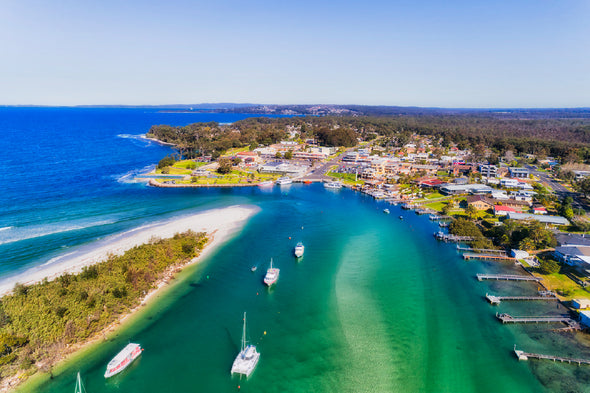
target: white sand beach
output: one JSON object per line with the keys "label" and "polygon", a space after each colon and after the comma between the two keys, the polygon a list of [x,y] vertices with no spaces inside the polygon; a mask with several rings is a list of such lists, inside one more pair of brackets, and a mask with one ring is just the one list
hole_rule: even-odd
{"label": "white sand beach", "polygon": [[213,239],[204,249],[198,259],[202,258],[228,239],[231,235],[244,226],[248,219],[260,210],[255,206],[240,205],[210,210],[188,216],[183,216],[177,219],[154,223],[121,233],[113,235],[89,245],[55,258],[42,265],[28,270],[19,274],[0,279],[0,297],[12,291],[16,283],[29,284],[39,282],[46,278],[50,280],[54,279],[65,273],[78,273],[85,267],[106,260],[109,254],[121,255],[126,251],[136,246],[147,243],[153,238],[168,238],[177,233],[192,230],[196,232],[205,232],[213,235]]}

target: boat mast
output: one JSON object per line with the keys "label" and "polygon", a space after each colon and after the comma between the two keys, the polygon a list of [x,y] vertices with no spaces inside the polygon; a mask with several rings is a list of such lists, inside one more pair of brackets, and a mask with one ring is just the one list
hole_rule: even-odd
{"label": "boat mast", "polygon": [[246,346],[246,312],[244,312],[244,317],[243,332],[241,348],[241,351],[245,351],[244,350]]}

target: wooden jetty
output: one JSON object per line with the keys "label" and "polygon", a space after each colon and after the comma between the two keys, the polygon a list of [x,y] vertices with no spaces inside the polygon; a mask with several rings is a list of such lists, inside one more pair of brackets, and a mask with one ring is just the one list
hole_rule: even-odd
{"label": "wooden jetty", "polygon": [[515,345],[514,352],[518,360],[522,360],[525,361],[529,359],[543,359],[562,362],[572,363],[576,363],[579,365],[585,364],[586,365],[590,365],[590,360],[584,359],[563,357],[551,355],[538,354],[534,353],[528,353],[521,350],[517,350]]}
{"label": "wooden jetty", "polygon": [[504,255],[484,254],[478,253],[465,253],[462,258],[466,260],[475,259],[487,260],[498,261],[514,261],[517,259]]}
{"label": "wooden jetty", "polygon": [[559,316],[539,317],[515,317],[509,314],[504,313],[500,314],[496,313],[496,316],[503,324],[508,323],[565,323],[569,328],[574,329],[580,329],[579,323],[566,315]]}
{"label": "wooden jetty", "polygon": [[435,238],[438,240],[446,242],[461,242],[470,241],[474,240],[474,238],[470,236],[461,236],[446,234],[442,232],[436,232],[438,233],[434,233]]}
{"label": "wooden jetty", "polygon": [[447,216],[441,215],[431,214],[430,216],[429,214],[429,219],[433,221],[450,220],[452,220],[452,218],[451,216]]}
{"label": "wooden jetty", "polygon": [[492,249],[482,249],[467,247],[457,245],[456,248],[459,251],[467,251],[479,253],[497,253],[501,254],[506,255],[506,251],[502,250]]}
{"label": "wooden jetty", "polygon": [[476,276],[479,281],[488,280],[496,280],[517,281],[540,281],[543,279],[533,276],[518,275],[498,274],[477,274]]}
{"label": "wooden jetty", "polygon": [[[541,291],[538,296],[499,296],[491,295],[486,293],[486,299],[493,305],[499,305],[503,301],[553,301],[558,299],[553,293],[546,291]],[[543,293],[551,293],[551,295],[545,294]]]}

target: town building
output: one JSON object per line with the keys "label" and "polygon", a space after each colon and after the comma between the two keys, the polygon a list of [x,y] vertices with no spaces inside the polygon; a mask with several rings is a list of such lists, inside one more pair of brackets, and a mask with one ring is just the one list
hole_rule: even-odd
{"label": "town building", "polygon": [[528,178],[530,174],[530,172],[527,168],[511,167],[509,169],[510,177],[515,178]]}
{"label": "town building", "polygon": [[498,168],[496,165],[492,165],[488,164],[489,165],[480,165],[479,170],[482,176],[485,177],[497,177],[498,175]]}
{"label": "town building", "polygon": [[516,220],[535,220],[545,224],[554,226],[561,225],[569,225],[569,221],[566,218],[558,216],[543,215],[539,215],[523,213],[508,213],[508,218]]}

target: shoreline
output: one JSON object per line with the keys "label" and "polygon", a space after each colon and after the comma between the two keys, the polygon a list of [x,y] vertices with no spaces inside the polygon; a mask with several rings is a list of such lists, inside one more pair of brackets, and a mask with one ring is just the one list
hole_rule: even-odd
{"label": "shoreline", "polygon": [[[50,367],[49,371],[41,370],[47,365],[39,365],[39,371],[23,380],[24,373],[20,373],[8,378],[3,379],[0,385],[0,392],[7,392],[16,389],[20,391],[27,391],[38,387],[54,376],[66,371],[71,364],[79,357],[94,349],[98,345],[123,332],[139,321],[145,312],[150,310],[150,306],[155,306],[159,300],[165,299],[167,292],[171,290],[187,276],[189,268],[198,266],[201,261],[216,251],[244,226],[249,219],[260,210],[257,206],[239,205],[218,209],[214,209],[199,213],[173,221],[159,224],[159,228],[168,230],[172,224],[177,224],[175,228],[179,227],[178,222],[185,224],[189,219],[217,217],[214,224],[218,227],[207,232],[208,241],[198,256],[183,264],[170,266],[165,272],[163,278],[157,281],[154,286],[139,302],[134,308],[120,315],[117,319],[90,338],[82,342],[69,346]],[[225,222],[219,216],[224,213],[234,216],[233,221]],[[184,230],[191,229],[197,232],[205,232],[205,231],[192,228],[185,228]],[[144,229],[141,234],[150,229]],[[138,233],[134,239],[139,239]]]}
{"label": "shoreline", "polygon": [[231,231],[234,227],[238,227],[255,213],[259,208],[252,206],[236,206],[209,210],[176,219],[158,222],[138,227],[128,231],[112,235],[103,240],[96,241],[90,245],[95,247],[84,251],[87,246],[53,259],[40,266],[34,267],[12,276],[0,280],[0,298],[12,291],[16,283],[28,285],[40,282],[47,278],[50,281],[66,273],[80,273],[83,268],[105,260],[111,255],[121,255],[126,251],[136,246],[147,243],[154,237],[165,238],[171,237],[176,233],[183,232],[190,229],[196,232],[205,232],[209,234],[215,231],[219,231],[218,236],[222,236]]}

